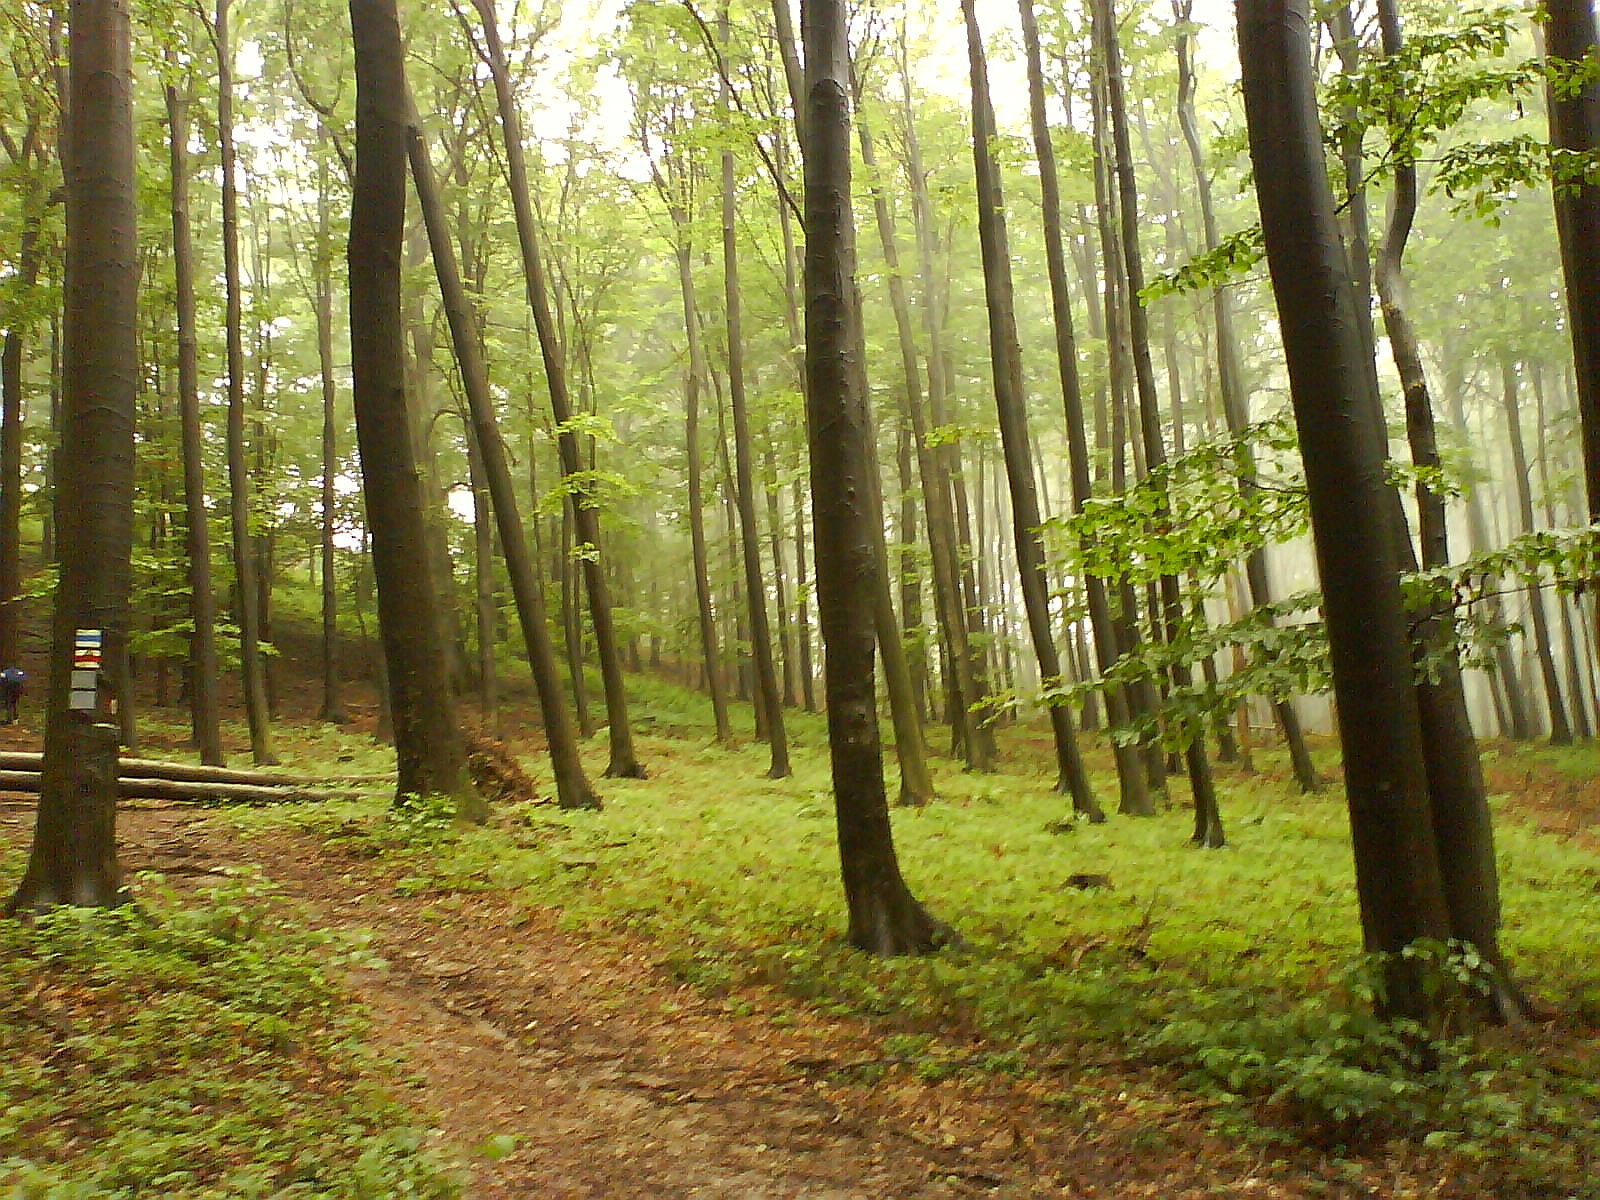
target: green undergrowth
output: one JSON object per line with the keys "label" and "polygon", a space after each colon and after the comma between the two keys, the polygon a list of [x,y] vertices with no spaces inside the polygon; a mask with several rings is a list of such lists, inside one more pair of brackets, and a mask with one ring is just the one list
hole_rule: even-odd
{"label": "green undergrowth", "polygon": [[[112,911],[61,909],[29,921],[0,920],[0,1042],[0,1195],[15,1200],[78,1200],[131,1197],[334,1197],[355,1200],[454,1197],[462,1190],[456,1171],[433,1148],[418,1119],[386,1091],[387,1068],[363,1045],[364,1019],[332,978],[339,968],[361,954],[359,947],[307,929],[283,910],[260,880],[244,875],[204,894],[178,897],[151,877],[138,882],[138,905]],[[3,874],[12,878],[19,863],[8,859]]]}
{"label": "green undergrowth", "polygon": [[[1229,849],[1191,849],[1186,811],[1092,825],[1062,822],[1069,805],[1052,791],[1037,732],[1009,735],[1002,774],[975,777],[938,761],[939,801],[893,814],[903,869],[915,893],[962,934],[963,946],[926,957],[879,962],[845,946],[832,802],[820,722],[803,720],[792,779],[766,780],[764,746],[718,747],[703,737],[640,736],[649,781],[603,780],[604,812],[566,814],[547,804],[501,809],[490,827],[468,831],[429,811],[394,813],[374,804],[245,816],[246,821],[294,820],[389,861],[398,893],[420,896],[491,889],[562,910],[573,929],[624,931],[651,939],[666,971],[743,1012],[766,990],[831,1013],[871,1021],[893,1047],[883,1062],[928,1076],[977,1071],[1068,1071],[1080,1079],[1148,1072],[1201,1098],[1214,1123],[1228,1132],[1358,1154],[1395,1138],[1468,1163],[1522,1195],[1598,1195],[1592,1149],[1600,1143],[1600,964],[1584,944],[1600,927],[1600,866],[1592,854],[1509,819],[1507,798],[1496,798],[1508,954],[1553,1020],[1523,1031],[1431,1043],[1370,1018],[1374,970],[1362,960],[1346,818],[1341,795],[1299,796],[1271,751],[1257,752],[1263,775],[1219,775]],[[653,683],[655,726],[694,729],[695,701]],[[1471,967],[1442,951],[1436,970],[1444,980]],[[1115,803],[1114,779],[1103,769],[1095,777],[1104,802]],[[586,749],[596,777],[604,763],[602,738]]]}

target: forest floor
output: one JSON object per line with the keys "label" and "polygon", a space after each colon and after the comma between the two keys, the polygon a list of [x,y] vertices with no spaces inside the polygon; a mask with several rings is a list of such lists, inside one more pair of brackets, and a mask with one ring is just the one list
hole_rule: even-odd
{"label": "forest floor", "polygon": [[[674,947],[621,925],[578,921],[514,888],[417,883],[369,841],[271,820],[240,822],[231,812],[156,802],[129,802],[119,815],[120,861],[129,878],[151,871],[185,893],[224,881],[246,864],[271,883],[273,901],[310,926],[363,940],[375,955],[345,968],[341,987],[371,1014],[371,1034],[393,1066],[400,1101],[430,1124],[429,1140],[460,1174],[466,1196],[488,1200],[530,1197],[813,1197],[819,1200],[902,1197],[1417,1197],[1485,1195],[1471,1165],[1409,1153],[1331,1154],[1312,1143],[1233,1136],[1209,1116],[1211,1104],[1178,1084],[1172,1069],[1090,1045],[1025,1070],[927,1070],[887,1046],[880,1022],[770,986],[699,987],[674,968]],[[1498,758],[1489,764],[1492,786],[1519,794],[1519,819],[1591,851],[1600,848],[1600,781]],[[24,852],[32,823],[32,799],[0,796],[0,856]],[[35,747],[36,732],[0,728],[0,746]],[[150,753],[179,752],[176,736],[145,747]],[[970,1032],[971,1059],[986,1058],[984,1040]]]}

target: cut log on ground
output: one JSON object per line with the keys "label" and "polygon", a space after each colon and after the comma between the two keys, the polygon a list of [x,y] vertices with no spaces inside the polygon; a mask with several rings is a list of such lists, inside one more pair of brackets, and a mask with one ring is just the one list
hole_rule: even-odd
{"label": "cut log on ground", "polygon": [[[118,763],[118,779],[160,779],[179,782],[212,783],[274,787],[320,788],[330,784],[392,784],[393,775],[322,776],[315,779],[287,775],[283,773],[239,770],[184,763],[124,757]],[[0,772],[39,772],[42,768],[42,754],[37,752],[0,751]]]}
{"label": "cut log on ground", "polygon": [[[322,802],[367,798],[374,794],[375,789],[319,789],[306,786],[303,781],[287,780],[275,786],[201,781],[185,781],[148,777],[125,777],[118,780],[119,796],[124,799],[155,799],[195,802],[223,802],[253,804],[268,804],[302,802]],[[40,772],[34,771],[0,770],[0,791],[38,793],[41,787]]]}

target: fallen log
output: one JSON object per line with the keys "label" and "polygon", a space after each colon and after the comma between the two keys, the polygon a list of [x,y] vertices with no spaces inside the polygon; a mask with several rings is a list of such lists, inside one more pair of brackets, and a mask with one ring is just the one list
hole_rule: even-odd
{"label": "fallen log", "polygon": [[[201,781],[184,781],[147,777],[123,777],[118,780],[119,795],[125,799],[155,799],[194,802],[219,801],[249,804],[268,804],[302,802],[323,802],[371,797],[377,789],[371,788],[322,789],[306,787],[301,781],[289,781],[275,786]],[[41,774],[36,771],[0,770],[0,791],[36,793],[41,790]]]}
{"label": "fallen log", "polygon": [[[312,786],[330,783],[361,783],[382,784],[392,782],[392,776],[353,775],[349,776],[323,776],[317,779],[287,775],[279,772],[253,771],[147,759],[123,757],[119,759],[118,774],[122,779],[164,779],[172,781],[248,785],[267,787],[292,786]],[[42,768],[42,752],[0,751],[0,771],[39,772]]]}

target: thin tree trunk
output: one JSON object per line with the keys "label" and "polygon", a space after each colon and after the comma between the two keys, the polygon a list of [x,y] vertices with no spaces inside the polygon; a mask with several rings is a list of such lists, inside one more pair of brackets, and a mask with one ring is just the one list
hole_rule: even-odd
{"label": "thin tree trunk", "polygon": [[227,394],[227,456],[232,540],[235,575],[235,605],[240,637],[241,674],[254,764],[275,765],[277,761],[270,724],[261,641],[257,567],[251,535],[251,481],[246,458],[244,364],[239,247],[237,175],[233,111],[233,53],[229,34],[230,0],[218,0],[212,30],[218,66],[218,121],[226,300]]}
{"label": "thin tree trunk", "polygon": [[[535,230],[520,121],[492,0],[473,0],[482,24],[487,63],[495,88],[528,300],[537,329],[550,395],[560,465],[564,479],[583,479],[584,472],[567,391],[565,366],[555,331]],[[582,566],[606,700],[610,759],[605,773],[608,777],[643,778],[646,772],[637,759],[631,734],[623,674],[604,565],[600,560],[601,544],[598,510],[585,487],[571,493],[577,537],[584,547]]]}
{"label": "thin tree trunk", "polygon": [[[759,708],[764,712],[770,756],[768,778],[784,778],[790,775],[787,734],[772,650],[754,493],[754,471],[744,378],[742,315],[735,216],[736,180],[732,145],[725,144],[720,157],[721,185],[721,224],[729,390],[732,414],[738,523]],[[723,75],[718,105],[726,117],[732,110],[729,79]],[[726,56],[729,40],[728,7],[724,0],[719,25],[721,45]]]}
{"label": "thin tree trunk", "polygon": [[[1518,375],[1516,363],[1507,355],[1501,357],[1502,403],[1509,439],[1512,468],[1521,532],[1530,534],[1535,528],[1530,479],[1522,432],[1518,394]],[[1553,655],[1547,616],[1540,587],[1536,583],[1530,585],[1527,596],[1534,633],[1534,647],[1544,685],[1551,728],[1550,741],[1557,746],[1570,744],[1572,739]]]}
{"label": "thin tree trunk", "polygon": [[684,312],[688,357],[685,381],[688,504],[697,615],[708,690],[711,699],[717,740],[723,744],[732,740],[710,584],[702,486],[702,461],[699,428],[699,396],[706,372],[694,299],[691,251],[687,238],[687,215],[674,213],[673,220],[680,236],[676,251],[681,298]]}
{"label": "thin tree trunk", "polygon": [[582,767],[575,733],[562,695],[554,645],[549,631],[544,602],[516,500],[516,492],[495,417],[472,308],[461,281],[433,170],[414,110],[408,105],[407,147],[413,181],[425,219],[436,272],[485,475],[541,711],[560,806],[567,809],[594,809],[601,805]]}
{"label": "thin tree trunk", "polygon": [[[1106,66],[1106,96],[1111,125],[1121,213],[1123,259],[1128,282],[1128,314],[1143,441],[1147,466],[1153,470],[1165,464],[1166,458],[1159,417],[1159,406],[1150,354],[1147,314],[1141,299],[1144,283],[1138,228],[1138,200],[1123,97],[1122,67],[1113,0],[1100,0],[1095,12],[1102,25],[1101,37]],[[1215,789],[1203,739],[1198,729],[1185,747],[1184,754],[1195,810],[1194,843],[1210,847],[1221,847],[1225,841]],[[1161,597],[1167,642],[1178,641],[1184,617],[1180,585],[1176,576],[1168,573],[1161,578]],[[1192,673],[1189,667],[1174,665],[1171,674],[1172,686],[1180,688],[1192,685]],[[1164,494],[1159,503],[1165,508]]]}
{"label": "thin tree trunk", "polygon": [[315,299],[322,402],[320,514],[321,560],[321,649],[322,689],[321,720],[340,725],[348,720],[342,696],[338,644],[338,604],[335,543],[337,520],[338,425],[333,340],[332,284],[333,269],[326,136],[319,125],[318,186],[318,225],[315,266]]}
{"label": "thin tree trunk", "polygon": [[[1060,213],[1060,200],[1054,146],[1046,115],[1042,60],[1033,0],[1020,0],[1019,5],[1027,62],[1032,133],[1040,171],[1043,226],[1054,323],[1057,368],[1062,390],[1068,445],[1073,513],[1081,513],[1092,496],[1089,457]],[[1137,747],[1112,739],[1120,792],[1119,812],[1147,817],[1155,812]],[[1101,671],[1108,671],[1117,659],[1117,640],[1104,579],[1091,574],[1083,580]],[[1115,727],[1126,725],[1129,719],[1126,694],[1119,685],[1104,688],[1109,722]]]}
{"label": "thin tree trunk", "polygon": [[[1050,617],[1042,545],[1038,531],[1041,523],[1031,459],[1000,177],[990,151],[995,128],[984,56],[973,0],[963,0],[972,87],[973,153],[978,190],[978,221],[983,258],[995,395],[1011,503],[1017,563],[1028,622],[1043,685],[1047,690],[1061,685],[1061,668]],[[1091,820],[1105,819],[1094,797],[1071,724],[1069,707],[1056,703],[1049,707],[1059,772],[1058,789],[1072,794],[1075,812]]]}
{"label": "thin tree trunk", "polygon": [[172,83],[165,90],[169,128],[170,188],[177,330],[177,376],[184,477],[186,548],[188,557],[189,615],[192,627],[189,643],[187,686],[193,735],[203,765],[225,766],[218,700],[218,660],[215,635],[215,606],[210,563],[211,552],[205,494],[204,455],[198,387],[196,313],[189,197],[188,120],[189,96]]}
{"label": "thin tree trunk", "polygon": [[809,712],[817,711],[815,692],[815,676],[812,653],[811,623],[807,581],[807,546],[805,512],[806,504],[805,485],[797,478],[794,485],[794,532],[797,549],[796,558],[797,580],[797,618],[799,638],[800,670],[805,709]]}

